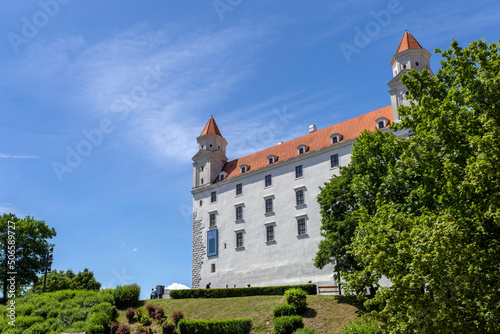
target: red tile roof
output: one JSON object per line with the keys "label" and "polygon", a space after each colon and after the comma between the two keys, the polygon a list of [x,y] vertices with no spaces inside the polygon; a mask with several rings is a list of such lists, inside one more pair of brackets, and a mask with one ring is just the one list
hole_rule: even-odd
{"label": "red tile roof", "polygon": [[211,116],[205,127],[200,135],[201,136],[209,134],[213,134],[218,135],[222,137],[222,136],[213,118],[213,116]]}
{"label": "red tile roof", "polygon": [[249,155],[227,162],[222,169],[229,174],[226,178],[231,178],[240,175],[240,166],[245,164],[249,166],[248,173],[268,166],[267,157],[273,155],[278,156],[276,164],[298,156],[298,152],[297,147],[302,144],[308,146],[308,150],[305,154],[331,146],[331,135],[337,133],[343,136],[341,143],[356,138],[365,128],[373,132],[377,125],[375,120],[381,117],[385,117],[389,122],[393,121],[391,105],[384,107],[351,119],[305,135]]}
{"label": "red tile roof", "polygon": [[409,49],[422,49],[421,45],[416,41],[416,39],[408,32],[406,30],[401,40],[397,50],[396,53]]}

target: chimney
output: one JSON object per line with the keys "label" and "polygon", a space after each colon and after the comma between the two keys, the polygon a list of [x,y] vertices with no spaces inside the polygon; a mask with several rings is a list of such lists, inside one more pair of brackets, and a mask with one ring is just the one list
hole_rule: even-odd
{"label": "chimney", "polygon": [[311,133],[317,131],[317,129],[316,125],[313,124],[309,126],[309,133]]}

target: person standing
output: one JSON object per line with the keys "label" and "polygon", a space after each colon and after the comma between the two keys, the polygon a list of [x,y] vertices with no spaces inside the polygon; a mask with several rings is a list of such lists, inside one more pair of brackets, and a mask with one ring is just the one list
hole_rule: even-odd
{"label": "person standing", "polygon": [[211,283],[210,282],[206,285],[206,289],[210,289],[211,287]]}

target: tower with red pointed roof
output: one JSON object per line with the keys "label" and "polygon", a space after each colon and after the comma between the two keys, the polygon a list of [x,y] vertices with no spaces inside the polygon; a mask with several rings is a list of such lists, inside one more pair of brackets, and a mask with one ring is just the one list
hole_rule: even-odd
{"label": "tower with red pointed roof", "polygon": [[405,31],[396,52],[392,57],[389,64],[392,66],[393,78],[388,84],[390,91],[391,103],[394,122],[398,122],[400,119],[397,108],[402,105],[408,105],[408,102],[406,98],[408,91],[401,81],[402,75],[413,68],[420,72],[422,70],[427,70],[432,74],[430,67],[430,60],[431,54],[421,46],[415,38],[407,31]]}
{"label": "tower with red pointed roof", "polygon": [[202,187],[211,184],[218,176],[227,160],[226,151],[227,142],[221,134],[213,117],[211,116],[199,137],[197,138],[198,146],[198,153],[193,158],[193,188]]}

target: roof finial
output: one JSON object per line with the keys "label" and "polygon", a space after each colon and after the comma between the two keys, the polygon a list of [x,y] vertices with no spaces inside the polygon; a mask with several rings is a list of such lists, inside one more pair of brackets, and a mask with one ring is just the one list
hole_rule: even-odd
{"label": "roof finial", "polygon": [[211,119],[213,119],[213,115],[211,115]]}
{"label": "roof finial", "polygon": [[405,32],[407,32],[407,25],[405,23]]}

